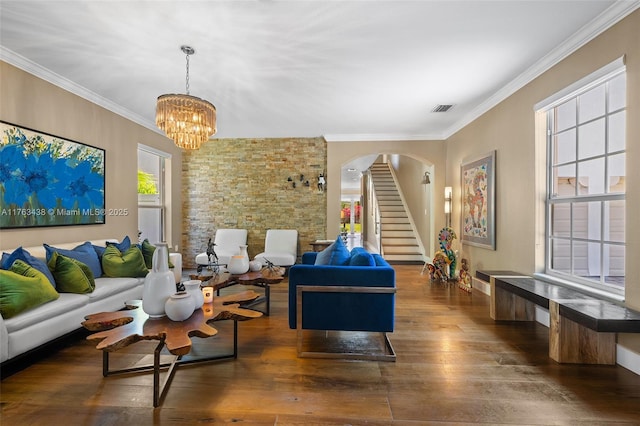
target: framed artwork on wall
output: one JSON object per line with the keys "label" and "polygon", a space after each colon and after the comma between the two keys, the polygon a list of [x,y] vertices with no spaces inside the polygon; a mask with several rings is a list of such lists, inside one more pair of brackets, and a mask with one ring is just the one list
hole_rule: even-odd
{"label": "framed artwork on wall", "polygon": [[495,174],[496,150],[489,153],[465,162],[461,166],[462,209],[461,214],[461,239],[462,243],[489,249],[495,250],[496,246],[495,211]]}
{"label": "framed artwork on wall", "polygon": [[93,224],[105,224],[105,150],[5,122],[0,121],[0,229]]}

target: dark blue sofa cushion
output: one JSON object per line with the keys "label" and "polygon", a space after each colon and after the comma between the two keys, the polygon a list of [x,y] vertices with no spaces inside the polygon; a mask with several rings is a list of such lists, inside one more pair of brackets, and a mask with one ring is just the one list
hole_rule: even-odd
{"label": "dark blue sofa cushion", "polygon": [[[347,293],[306,293],[303,299],[304,318],[302,327],[306,329],[393,332],[395,309],[395,294]],[[296,329],[297,309],[296,305],[297,285],[372,287],[382,287],[395,288],[395,271],[379,254],[379,266],[354,266],[314,265],[317,252],[307,252],[302,255],[302,263],[292,266],[289,271],[289,328]]]}
{"label": "dark blue sofa cushion", "polygon": [[376,266],[376,264],[373,255],[365,250],[364,248],[360,247],[354,247],[350,253],[349,266]]}

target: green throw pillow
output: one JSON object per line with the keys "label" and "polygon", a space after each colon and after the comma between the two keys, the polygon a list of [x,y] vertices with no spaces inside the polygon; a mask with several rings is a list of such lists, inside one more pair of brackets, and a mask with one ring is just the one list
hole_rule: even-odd
{"label": "green throw pillow", "polygon": [[43,304],[58,299],[59,295],[53,287],[48,279],[44,274],[20,260],[16,260],[12,265],[9,270],[4,270],[0,269],[0,313],[4,319],[10,318],[20,313]]}
{"label": "green throw pillow", "polygon": [[[150,270],[153,267],[152,262],[153,254],[156,250],[156,246],[152,245],[146,238],[141,244],[141,249],[146,267]],[[174,266],[168,257],[168,264],[169,268],[174,268]],[[169,257],[169,252],[168,255]]]}
{"label": "green throw pillow", "polygon": [[132,246],[122,254],[114,245],[108,245],[106,248],[102,258],[102,266],[105,275],[109,277],[146,277],[148,270],[142,252],[137,246]]}
{"label": "green throw pillow", "polygon": [[75,259],[62,255],[57,252],[53,252],[49,261],[48,266],[54,276],[56,283],[56,287],[59,292],[84,294],[93,292],[95,285],[94,275],[89,266]]}

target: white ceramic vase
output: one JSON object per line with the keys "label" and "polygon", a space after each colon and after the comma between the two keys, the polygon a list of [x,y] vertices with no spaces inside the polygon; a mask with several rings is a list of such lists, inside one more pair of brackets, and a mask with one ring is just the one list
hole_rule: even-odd
{"label": "white ceramic vase", "polygon": [[229,264],[227,268],[229,272],[233,275],[240,275],[246,273],[249,269],[249,259],[247,249],[248,245],[240,245],[240,253],[231,257]]}
{"label": "white ceramic vase", "polygon": [[166,315],[173,321],[183,321],[189,318],[194,313],[194,303],[193,298],[187,291],[173,293],[166,301],[165,306]]}
{"label": "white ceramic vase", "polygon": [[165,316],[165,303],[170,296],[176,292],[176,286],[174,274],[169,270],[168,263],[168,247],[167,243],[157,243],[152,259],[152,270],[145,276],[142,299],[142,309],[152,318],[162,317]]}
{"label": "white ceramic vase", "polygon": [[194,310],[201,308],[204,303],[204,296],[201,290],[201,280],[188,280],[183,282],[186,292],[190,294],[193,300],[194,304]]}

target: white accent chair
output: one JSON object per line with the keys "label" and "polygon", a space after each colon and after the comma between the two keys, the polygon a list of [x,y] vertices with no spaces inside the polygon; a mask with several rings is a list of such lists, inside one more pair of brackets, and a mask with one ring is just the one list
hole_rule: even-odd
{"label": "white accent chair", "polygon": [[265,248],[264,252],[257,254],[254,259],[261,262],[263,266],[267,264],[267,260],[277,266],[290,267],[296,263],[297,256],[298,234],[297,230],[287,230],[271,229],[266,231],[265,244]]}
{"label": "white accent chair", "polygon": [[[215,234],[214,241],[215,246],[214,249],[218,259],[218,265],[228,265],[232,256],[240,253],[240,246],[247,244],[247,229],[218,229]],[[209,266],[209,259],[207,253],[205,252],[197,255],[195,260],[199,271],[203,268]],[[226,271],[226,267],[222,266],[220,268],[221,271]]]}

